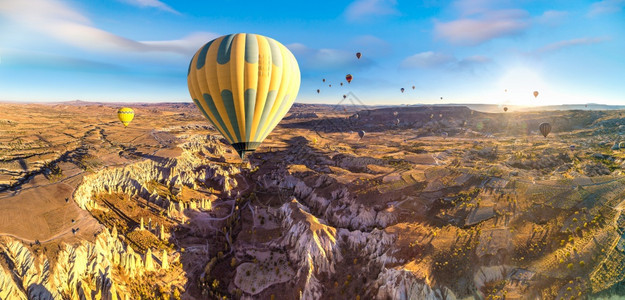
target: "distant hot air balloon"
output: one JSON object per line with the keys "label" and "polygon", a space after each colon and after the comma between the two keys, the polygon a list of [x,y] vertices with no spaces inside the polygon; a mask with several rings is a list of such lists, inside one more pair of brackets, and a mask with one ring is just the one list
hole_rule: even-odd
{"label": "distant hot air balloon", "polygon": [[507,89],[505,89],[505,92],[507,92]]}
{"label": "distant hot air balloon", "polygon": [[440,97],[441,101],[443,98],[444,97]]}
{"label": "distant hot air balloon", "polygon": [[504,107],[503,109],[505,113],[506,112],[508,111],[508,107]]}
{"label": "distant hot air balloon", "polygon": [[191,97],[204,116],[212,123],[239,154],[243,158],[246,154],[254,151],[271,132],[290,109],[298,93],[301,79],[298,64],[292,53],[282,44],[270,38],[254,34],[239,33],[220,37],[209,42],[197,51],[191,61],[187,80]]}
{"label": "distant hot air balloon", "polygon": [[346,77],[346,79],[348,83],[352,83],[351,82],[353,78],[353,76],[351,74],[347,74]]}
{"label": "distant hot air balloon", "polygon": [[359,51],[358,53],[357,51],[356,56],[359,60],[360,59],[362,55]]}
{"label": "distant hot air balloon", "polygon": [[546,122],[539,124],[539,129],[542,135],[546,138],[547,136],[550,132],[552,128],[550,124]]}
{"label": "distant hot air balloon", "polygon": [[413,91],[415,88],[414,84],[412,87]]}
{"label": "distant hot air balloon", "polygon": [[317,89],[317,93],[319,94],[320,93],[320,89]]}
{"label": "distant hot air balloon", "polygon": [[358,130],[358,135],[360,138],[361,139],[364,137],[365,133],[365,131],[364,130],[360,130],[359,132]]}
{"label": "distant hot air balloon", "polygon": [[400,90],[403,94],[405,90],[406,89],[402,88]]}
{"label": "distant hot air balloon", "polygon": [[343,82],[340,82],[340,86],[343,86]]}
{"label": "distant hot air balloon", "polygon": [[133,109],[125,107],[124,108],[120,108],[117,112],[118,117],[119,119],[125,127],[127,127],[134,117],[134,113]]}
{"label": "distant hot air balloon", "polygon": [[347,96],[345,95],[343,95],[343,99],[346,99]]}
{"label": "distant hot air balloon", "polygon": [[330,87],[333,85],[329,84],[329,88]]}
{"label": "distant hot air balloon", "polygon": [[326,81],[325,77],[324,79],[321,80],[325,83]]}
{"label": "distant hot air balloon", "polygon": [[539,95],[539,92],[538,91],[534,91],[533,94],[535,98]]}

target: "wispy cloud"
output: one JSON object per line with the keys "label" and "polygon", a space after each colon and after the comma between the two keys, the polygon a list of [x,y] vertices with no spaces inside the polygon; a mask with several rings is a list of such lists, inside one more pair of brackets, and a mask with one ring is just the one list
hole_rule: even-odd
{"label": "wispy cloud", "polygon": [[428,51],[426,52],[422,52],[408,57],[401,62],[400,66],[407,69],[412,68],[427,68],[436,67],[448,64],[457,60],[453,56],[436,52]]}
{"label": "wispy cloud", "polygon": [[531,54],[538,55],[557,51],[562,49],[571,47],[575,46],[596,44],[603,42],[607,40],[607,38],[594,37],[590,38],[581,38],[561,41],[555,42],[542,47],[532,52]]}
{"label": "wispy cloud", "polygon": [[181,13],[177,11],[161,1],[157,0],[118,0],[125,3],[135,6],[143,8],[154,8],[176,14],[180,14]]}
{"label": "wispy cloud", "polygon": [[602,14],[613,13],[617,13],[622,11],[625,6],[625,0],[604,0],[593,3],[590,8],[589,16],[596,16]]}
{"label": "wispy cloud", "polygon": [[356,0],[349,5],[346,9],[344,14],[346,18],[350,21],[359,21],[366,20],[371,17],[379,16],[398,15],[400,14],[396,7],[398,2],[395,0]]}
{"label": "wispy cloud", "polygon": [[309,70],[335,71],[342,70],[359,70],[373,66],[373,61],[365,57],[359,60],[357,60],[354,52],[337,49],[322,48],[320,49],[311,48],[301,43],[295,43],[286,45],[293,53],[299,62],[301,68]]}
{"label": "wispy cloud", "polygon": [[391,44],[384,40],[375,36],[371,35],[362,35],[354,38],[351,43],[358,51],[362,52],[366,59],[371,56],[387,55],[392,52],[392,48]]}
{"label": "wispy cloud", "polygon": [[428,51],[415,54],[404,59],[400,64],[400,68],[405,69],[413,69],[417,68],[430,69],[434,69],[438,68],[452,70],[472,70],[478,66],[485,65],[491,62],[491,59],[487,57],[478,55],[466,57],[461,59],[456,58],[455,56],[438,52]]}
{"label": "wispy cloud", "polygon": [[551,25],[557,25],[561,23],[565,17],[569,15],[569,13],[565,11],[552,10],[548,10],[544,12],[543,13],[543,14],[535,18],[535,21],[540,24]]}
{"label": "wispy cloud", "polygon": [[33,31],[39,32],[58,41],[80,48],[95,51],[122,51],[145,52],[169,52],[187,55],[191,54],[199,48],[204,42],[217,36],[216,34],[205,32],[195,33],[177,40],[161,41],[138,41],[126,38],[98,28],[92,25],[90,20],[78,11],[57,0],[31,0],[27,2],[19,0],[3,0],[0,4],[0,15],[23,27]]}
{"label": "wispy cloud", "polygon": [[526,10],[520,9],[516,9],[511,5],[515,4],[509,0],[456,0],[450,5],[451,9],[457,13],[458,17],[450,21],[445,21],[435,20],[434,25],[434,33],[437,37],[445,40],[453,44],[472,46],[483,43],[496,38],[510,36],[519,34],[529,27],[530,23],[529,14]]}
{"label": "wispy cloud", "polygon": [[446,40],[453,44],[466,45],[477,45],[496,38],[510,36],[519,34],[529,27],[528,14],[525,10],[512,9],[510,10],[501,10],[484,12],[472,18],[464,18],[448,22],[435,22],[435,33],[438,37]]}
{"label": "wispy cloud", "polygon": [[86,59],[72,57],[36,51],[11,49],[2,49],[3,60],[2,64],[7,67],[31,68],[36,69],[69,71],[72,72],[76,71],[81,72],[113,72],[128,71],[118,65]]}

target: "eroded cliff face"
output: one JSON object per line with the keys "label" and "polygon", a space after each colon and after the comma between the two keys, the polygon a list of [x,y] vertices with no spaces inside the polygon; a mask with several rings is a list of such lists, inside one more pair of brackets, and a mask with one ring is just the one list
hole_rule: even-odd
{"label": "eroded cliff face", "polygon": [[150,159],[118,168],[108,168],[84,177],[82,184],[78,187],[74,194],[74,200],[83,209],[90,210],[96,207],[94,196],[99,194],[116,193],[140,197],[149,201],[166,210],[167,216],[179,219],[184,219],[183,209],[210,209],[211,196],[200,199],[190,199],[184,202],[172,200],[169,196],[159,195],[151,184],[156,183],[172,189],[179,190],[184,187],[194,190],[210,189],[215,190],[214,186],[222,193],[229,195],[231,190],[237,187],[238,183],[234,177],[240,173],[239,169],[230,165],[212,163],[203,158],[206,154],[218,156],[226,152],[223,145],[214,137],[194,136],[188,142],[181,145],[182,153],[179,157],[168,159]]}
{"label": "eroded cliff face", "polygon": [[[376,280],[364,288],[378,299],[455,299],[454,294],[447,287],[438,288],[418,279],[409,271],[398,268],[386,268],[385,265],[396,265],[404,262],[388,253],[397,237],[382,230],[374,229],[368,232],[343,228],[337,228],[327,225],[325,220],[316,217],[309,212],[308,208],[293,198],[290,202],[286,203],[279,209],[278,216],[281,220],[281,226],[284,231],[284,237],[281,242],[288,250],[290,260],[296,262],[297,273],[295,278],[304,278],[301,299],[320,299],[326,290],[321,281],[335,274],[337,270],[341,265],[353,263],[344,259],[342,253],[349,252],[354,256],[362,258],[358,263],[358,271],[368,274],[374,274]],[[362,215],[356,213],[344,216],[352,220],[361,221]],[[303,183],[299,182],[296,186],[302,189]]]}
{"label": "eroded cliff face", "polygon": [[129,246],[120,240],[115,229],[112,233],[105,228],[96,238],[94,243],[84,241],[76,245],[65,244],[61,246],[53,265],[44,254],[37,256],[25,245],[18,241],[5,237],[0,243],[1,252],[7,259],[6,264],[0,265],[0,299],[132,299],[130,289],[143,275],[159,273],[164,274],[170,270],[169,264],[178,260],[177,255],[171,256],[165,254],[157,258],[153,256],[150,249],[142,255],[137,253]]}

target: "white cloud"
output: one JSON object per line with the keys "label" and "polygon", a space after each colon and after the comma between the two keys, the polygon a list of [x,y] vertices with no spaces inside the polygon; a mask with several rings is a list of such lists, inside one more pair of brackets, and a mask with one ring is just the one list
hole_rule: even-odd
{"label": "white cloud", "polygon": [[137,41],[120,36],[93,26],[88,18],[76,10],[57,0],[31,0],[27,1],[15,0],[3,0],[0,4],[0,15],[29,30],[42,33],[58,41],[80,48],[95,51],[120,51],[151,52],[151,51],[176,53],[186,55],[192,54],[204,43],[218,35],[205,32],[191,34],[186,37],[177,40],[161,41]]}
{"label": "white cloud", "polygon": [[484,56],[478,55],[473,56],[467,57],[457,61],[456,66],[457,68],[462,69],[471,69],[481,65],[484,65],[492,62],[493,61],[489,58]]}
{"label": "white cloud", "polygon": [[462,59],[458,59],[454,56],[447,54],[430,51],[422,52],[408,57],[401,62],[400,68],[404,69],[423,68],[443,68],[451,70],[472,70],[478,66],[487,64],[491,62],[491,59],[487,57],[478,55],[466,57]]}
{"label": "white cloud", "polygon": [[536,22],[543,24],[552,25],[556,25],[562,22],[562,21],[569,13],[565,11],[549,10],[545,11],[543,14],[535,18]]}
{"label": "white cloud", "polygon": [[150,8],[157,8],[157,9],[169,12],[176,14],[180,14],[180,13],[172,8],[168,5],[158,0],[119,0],[132,5],[143,8],[147,7]]}
{"label": "white cloud", "polygon": [[594,3],[591,5],[589,13],[590,16],[594,16],[602,14],[613,13],[617,13],[622,11],[625,6],[625,0],[603,0]]}
{"label": "white cloud", "polygon": [[375,36],[371,35],[364,35],[354,38],[351,42],[355,48],[364,55],[363,60],[373,56],[386,55],[390,54],[392,50],[392,46],[386,41]]}
{"label": "white cloud", "polygon": [[403,60],[400,65],[403,68],[429,68],[441,66],[456,61],[454,57],[450,55],[429,51],[415,54]]}
{"label": "white cloud", "polygon": [[606,38],[601,38],[596,37],[592,38],[582,38],[560,41],[549,44],[534,51],[532,54],[542,54],[557,51],[565,48],[582,45],[588,45],[595,44],[603,42],[607,40]]}
{"label": "white cloud", "polygon": [[399,15],[399,11],[396,9],[397,1],[395,0],[356,0],[349,5],[346,9],[344,14],[349,21],[358,21],[365,20],[368,18],[378,16]]}
{"label": "white cloud", "polygon": [[528,14],[525,10],[513,9],[505,10],[485,11],[472,18],[463,18],[448,22],[436,22],[434,30],[437,36],[455,44],[466,45],[476,45],[496,38],[514,35],[521,33],[529,26],[528,18]]}
{"label": "white cloud", "polygon": [[371,60],[363,59],[358,61],[355,55],[355,52],[336,49],[325,48],[317,49],[312,48],[300,43],[293,43],[285,46],[290,50],[291,50],[296,57],[300,66],[310,70],[334,71],[339,70],[356,70],[370,67],[373,64]]}

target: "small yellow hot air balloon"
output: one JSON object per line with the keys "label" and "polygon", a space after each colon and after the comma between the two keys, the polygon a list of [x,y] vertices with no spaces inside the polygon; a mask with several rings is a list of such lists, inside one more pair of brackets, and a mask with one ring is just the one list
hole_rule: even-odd
{"label": "small yellow hot air balloon", "polygon": [[123,124],[126,128],[127,127],[134,117],[134,113],[133,109],[126,107],[122,107],[124,108],[120,108],[117,113],[119,119]]}
{"label": "small yellow hot air balloon", "polygon": [[298,94],[301,78],[298,63],[290,50],[274,39],[255,34],[239,33],[220,37],[209,42],[198,50],[191,60],[187,80],[190,94],[195,104],[202,113],[222,134],[239,154],[243,158],[245,154],[254,151],[278,124],[289,110]]}

